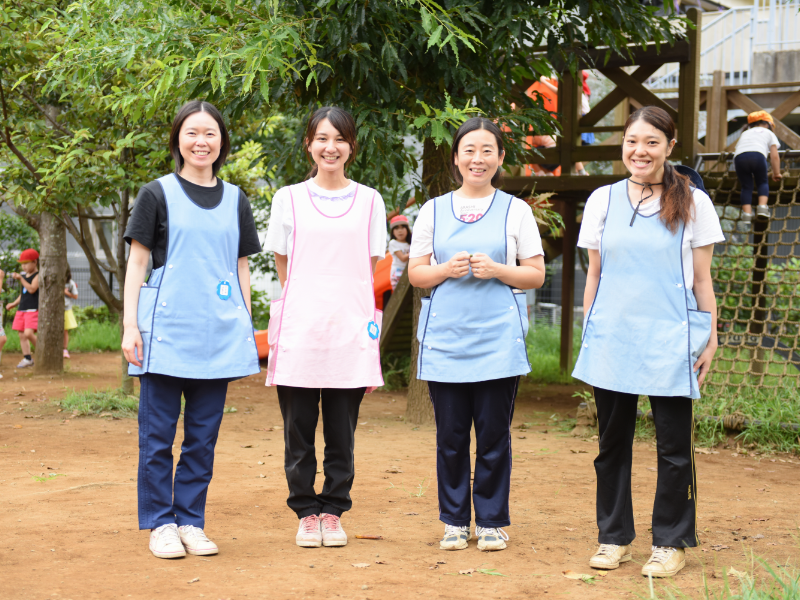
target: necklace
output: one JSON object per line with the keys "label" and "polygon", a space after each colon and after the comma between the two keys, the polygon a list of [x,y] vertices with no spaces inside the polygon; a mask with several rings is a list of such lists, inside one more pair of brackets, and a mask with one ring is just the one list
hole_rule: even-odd
{"label": "necklace", "polygon": [[[652,187],[655,186],[660,186],[663,184],[661,182],[657,183],[640,183],[632,180],[630,178],[627,180],[634,184],[642,187],[642,191],[641,198],[635,209],[630,222],[629,226],[632,227],[635,219],[639,211],[639,209],[644,200],[646,200],[652,197],[654,193]],[[645,188],[649,189],[650,194],[648,196],[644,196]]]}

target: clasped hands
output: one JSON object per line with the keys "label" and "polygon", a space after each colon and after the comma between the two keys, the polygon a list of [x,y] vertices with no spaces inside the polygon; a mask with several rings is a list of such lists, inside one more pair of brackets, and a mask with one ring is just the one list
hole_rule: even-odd
{"label": "clasped hands", "polygon": [[471,255],[465,250],[454,255],[450,260],[443,264],[448,277],[455,278],[460,278],[468,274],[471,268],[474,277],[481,279],[499,278],[501,265],[492,260],[490,257],[482,253],[475,253]]}

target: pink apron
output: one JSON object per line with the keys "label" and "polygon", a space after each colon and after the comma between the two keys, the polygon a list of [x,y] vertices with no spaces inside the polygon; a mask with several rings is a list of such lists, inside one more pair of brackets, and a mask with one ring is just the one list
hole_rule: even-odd
{"label": "pink apron", "polygon": [[306,184],[297,184],[289,187],[294,225],[292,233],[293,243],[288,274],[280,299],[271,302],[268,339],[270,346],[266,386],[281,385],[310,388],[350,388],[367,387],[367,393],[383,384],[379,353],[379,336],[383,313],[375,307],[369,244],[369,228],[375,195],[369,200],[358,196],[363,186],[357,185],[351,205],[342,216],[327,217],[315,205]]}

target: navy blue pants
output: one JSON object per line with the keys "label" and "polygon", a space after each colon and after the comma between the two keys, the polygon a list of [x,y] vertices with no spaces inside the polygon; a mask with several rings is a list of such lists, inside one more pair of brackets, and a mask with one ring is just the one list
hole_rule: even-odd
{"label": "navy blue pants", "polygon": [[[653,545],[672,547],[694,547],[698,545],[696,530],[697,492],[694,459],[694,428],[692,399],[682,397],[668,397],[650,396],[657,440],[657,461],[658,475],[652,517]],[[599,531],[599,544],[629,545],[636,536],[634,526],[631,483],[632,469],[632,446],[635,432],[638,395],[611,391],[595,387],[594,393],[597,409],[599,432],[599,453],[594,462],[597,478],[597,520]]]}
{"label": "navy blue pants", "polygon": [[471,522],[470,489],[470,433],[474,422],[476,439],[476,454],[472,492],[476,525],[483,527],[502,527],[510,525],[509,510],[510,479],[512,463],[510,429],[519,377],[514,377],[470,383],[427,382],[435,414],[437,447],[437,471],[440,520],[446,524],[457,526],[469,526]]}
{"label": "navy blue pants", "polygon": [[742,153],[734,158],[734,166],[741,185],[741,205],[751,205],[754,186],[754,182],[758,192],[758,196],[768,196],[769,192],[767,160],[764,155],[759,152],[754,151]]}
{"label": "navy blue pants", "polygon": [[[149,373],[140,377],[139,434],[138,507],[140,529],[151,529],[166,524],[189,525],[204,528],[207,490],[212,477],[215,446],[222,419],[228,384],[228,379],[197,380]],[[173,482],[173,445],[181,408],[181,395],[185,398],[184,423],[184,439]]]}

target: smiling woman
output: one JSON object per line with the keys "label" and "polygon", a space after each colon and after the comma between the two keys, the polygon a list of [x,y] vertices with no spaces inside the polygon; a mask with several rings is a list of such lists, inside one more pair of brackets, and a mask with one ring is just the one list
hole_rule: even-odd
{"label": "smiling woman", "polygon": [[[250,313],[250,277],[247,257],[261,250],[248,200],[238,188],[216,177],[231,148],[227,130],[218,109],[206,102],[192,101],[182,107],[173,122],[169,148],[175,162],[175,172],[143,186],[138,196],[124,237],[131,246],[128,264],[122,348],[129,365],[129,373],[141,379],[140,407],[139,529],[151,529],[150,550],[158,558],[216,554],[217,546],[204,535],[206,493],[212,476],[214,453],[229,381],[260,372]],[[185,401],[184,440],[173,482],[172,446],[183,397]],[[145,282],[145,275],[150,258],[154,266]]]}

